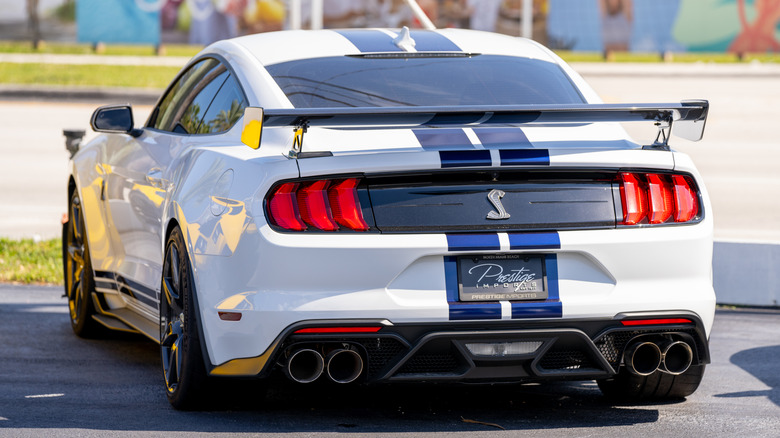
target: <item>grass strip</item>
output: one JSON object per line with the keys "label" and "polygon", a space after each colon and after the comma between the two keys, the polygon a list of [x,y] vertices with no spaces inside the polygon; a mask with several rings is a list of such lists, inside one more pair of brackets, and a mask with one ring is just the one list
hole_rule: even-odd
{"label": "grass strip", "polygon": [[[34,49],[29,41],[0,41],[0,53],[45,54],[82,54],[99,55],[122,56],[158,56],[155,47],[150,45],[122,45],[108,44],[104,46],[98,54],[91,44],[44,42],[39,49]],[[177,44],[163,44],[164,56],[182,56],[191,57],[198,53],[204,46]]]}
{"label": "grass strip", "polygon": [[143,66],[134,67],[110,65],[70,65],[26,63],[0,63],[0,83],[5,84],[68,86],[115,87],[149,88],[158,89],[165,88],[181,68],[175,67],[153,66]]}
{"label": "grass strip", "polygon": [[61,240],[56,238],[37,242],[31,239],[25,239],[17,240],[5,238],[0,238],[0,282],[12,282],[28,284],[62,284],[63,278]]}

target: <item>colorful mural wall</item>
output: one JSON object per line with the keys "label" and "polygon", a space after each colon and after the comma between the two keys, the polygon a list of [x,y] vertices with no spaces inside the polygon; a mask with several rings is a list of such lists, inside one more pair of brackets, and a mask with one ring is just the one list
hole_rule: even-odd
{"label": "colorful mural wall", "polygon": [[630,50],[636,52],[695,51],[749,53],[780,52],[780,0],[549,0],[549,7],[547,27],[550,47],[582,51]]}
{"label": "colorful mural wall", "polygon": [[[535,39],[556,49],[598,52],[608,51],[671,52],[693,51],[751,53],[780,52],[780,0],[534,0],[533,30]],[[123,42],[159,44],[170,32],[180,32],[191,43],[202,44],[243,34],[282,29],[286,25],[287,0],[76,0],[78,40],[84,42]],[[523,0],[418,0],[439,27],[471,27],[519,35]],[[325,27],[415,26],[415,21],[401,0],[324,0]],[[305,25],[307,18],[308,0],[303,0]]]}

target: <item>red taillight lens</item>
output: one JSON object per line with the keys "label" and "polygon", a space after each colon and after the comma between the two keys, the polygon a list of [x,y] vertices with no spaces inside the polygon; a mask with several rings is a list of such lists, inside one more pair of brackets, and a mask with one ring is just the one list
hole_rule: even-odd
{"label": "red taillight lens", "polygon": [[623,210],[623,218],[622,225],[638,225],[647,218],[646,224],[662,224],[672,221],[680,223],[688,222],[696,218],[699,213],[699,205],[698,196],[693,181],[690,177],[681,175],[649,174],[620,173],[620,193]]}
{"label": "red taillight lens", "polygon": [[298,204],[302,219],[308,224],[324,231],[334,231],[339,228],[333,217],[327,195],[327,190],[330,184],[329,180],[320,180],[309,184],[297,193]]}
{"label": "red taillight lens", "polygon": [[666,222],[672,215],[674,208],[674,199],[671,186],[664,176],[656,174],[647,174],[647,184],[649,203],[649,208],[648,219],[651,224],[658,224]]}
{"label": "red taillight lens", "polygon": [[676,208],[674,218],[675,222],[687,222],[696,216],[699,210],[698,199],[688,178],[680,175],[672,175],[672,181],[674,188],[674,195]]}
{"label": "red taillight lens", "polygon": [[334,218],[338,224],[356,231],[365,231],[369,228],[364,219],[357,192],[357,187],[359,183],[359,179],[347,179],[335,185],[329,189],[328,194],[331,208]]}
{"label": "red taillight lens", "polygon": [[302,221],[300,216],[296,194],[299,184],[295,183],[286,183],[277,188],[269,200],[269,205],[270,219],[274,224],[286,229],[296,231],[302,231],[307,228],[306,224]]}
{"label": "red taillight lens", "polygon": [[359,179],[350,178],[341,180],[321,180],[298,183],[285,183],[272,190],[271,194],[267,199],[267,205],[270,223],[290,231],[303,231],[312,227],[322,231],[337,231],[342,228],[358,231],[366,231],[370,228],[364,218],[358,194]]}
{"label": "red taillight lens", "polygon": [[623,223],[627,225],[637,225],[647,214],[647,207],[646,192],[643,183],[638,179],[636,175],[629,173],[621,173],[622,183],[620,187],[621,196],[623,211]]}

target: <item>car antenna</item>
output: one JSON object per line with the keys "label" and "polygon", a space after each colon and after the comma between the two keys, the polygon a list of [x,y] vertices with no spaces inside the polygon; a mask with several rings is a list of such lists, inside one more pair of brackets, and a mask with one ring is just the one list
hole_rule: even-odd
{"label": "car antenna", "polygon": [[408,27],[404,26],[397,36],[393,41],[394,45],[406,52],[416,51],[415,50],[416,43],[410,34],[410,31]]}

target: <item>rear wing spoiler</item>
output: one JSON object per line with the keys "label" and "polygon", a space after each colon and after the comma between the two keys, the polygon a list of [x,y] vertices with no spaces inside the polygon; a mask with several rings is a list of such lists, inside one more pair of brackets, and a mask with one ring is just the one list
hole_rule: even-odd
{"label": "rear wing spoiler", "polygon": [[475,127],[483,125],[496,125],[583,124],[602,122],[652,122],[659,128],[658,134],[652,147],[668,149],[668,142],[671,131],[677,136],[692,141],[699,141],[703,136],[709,105],[707,100],[687,100],[679,103],[661,104],[597,104],[434,107],[309,108],[305,109],[268,109],[249,107],[245,110],[242,141],[250,147],[259,148],[263,127],[294,127],[296,134],[289,156],[296,157],[302,151],[303,137],[309,127],[358,127],[366,129],[406,128],[423,126],[430,127],[452,126]]}

